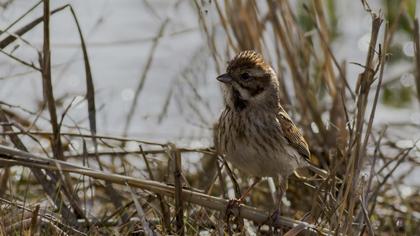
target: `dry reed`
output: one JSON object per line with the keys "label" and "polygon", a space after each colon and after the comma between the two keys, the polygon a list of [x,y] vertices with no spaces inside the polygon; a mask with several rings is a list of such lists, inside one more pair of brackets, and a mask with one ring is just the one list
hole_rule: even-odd
{"label": "dry reed", "polygon": [[[0,124],[2,128],[0,142],[0,235],[20,234],[31,235],[99,235],[110,234],[131,235],[137,233],[147,235],[169,234],[186,235],[208,232],[212,234],[247,232],[269,234],[271,229],[266,226],[272,205],[270,187],[264,183],[256,187],[244,203],[226,213],[229,193],[234,192],[238,198],[242,189],[247,189],[249,176],[230,168],[212,147],[183,147],[165,143],[151,142],[141,139],[98,134],[94,81],[90,64],[89,52],[77,14],[70,4],[50,10],[48,0],[43,0],[36,3],[10,25],[0,32],[0,53],[23,66],[42,74],[44,100],[39,109],[25,109],[8,101],[0,101]],[[414,40],[414,60],[405,63],[412,64],[416,86],[412,90],[420,101],[420,45],[418,21],[411,13],[409,1],[401,1],[392,7],[386,5],[386,16],[371,9],[367,1],[363,0],[360,7],[371,20],[370,40],[365,63],[354,62],[363,69],[357,78],[350,78],[346,67],[349,63],[339,61],[334,49],[337,36],[340,30],[336,25],[334,1],[315,0],[296,3],[288,0],[247,1],[241,0],[205,2],[196,0],[190,5],[197,13],[198,23],[207,44],[208,55],[217,73],[222,72],[226,61],[241,50],[253,49],[262,53],[277,70],[282,94],[281,101],[302,129],[311,149],[312,161],[321,168],[328,171],[328,176],[303,180],[292,178],[287,192],[288,206],[277,227],[284,229],[285,235],[414,235],[419,232],[420,208],[419,189],[414,187],[407,191],[404,181],[418,169],[420,162],[416,158],[416,146],[401,147],[397,131],[401,129],[420,131],[419,125],[390,123],[383,125],[374,122],[381,97],[398,79],[387,79],[387,68],[391,66],[392,52],[398,46],[394,39],[397,34],[408,33]],[[64,120],[75,99],[66,108],[58,103],[54,93],[51,71],[50,23],[54,15],[68,10],[76,27],[81,46],[85,74],[88,128],[66,124]],[[202,108],[211,113],[210,106],[197,87],[195,69],[186,68],[171,87],[178,88],[180,83],[185,83],[194,96],[185,102],[203,124],[212,126]],[[124,124],[125,135],[135,115],[138,102],[161,39],[171,19],[156,17],[161,23],[135,90],[135,96]],[[43,46],[39,53],[39,66],[14,55],[10,47],[19,41],[36,48],[22,37],[39,25],[43,25]],[[159,123],[166,116],[171,101],[180,102],[176,91],[170,89],[159,117]],[[42,4],[44,14],[17,29],[15,25]],[[200,159],[193,172],[186,168],[184,158],[190,155]],[[38,127],[40,121],[48,123],[52,131]],[[83,143],[83,151],[72,147],[74,142]],[[395,174],[402,166],[409,167],[405,174]],[[150,3],[146,1],[147,8],[158,16]],[[140,148],[134,150],[127,148],[129,142]],[[206,8],[212,9],[212,14],[207,14]],[[40,144],[50,142],[47,148]]]}

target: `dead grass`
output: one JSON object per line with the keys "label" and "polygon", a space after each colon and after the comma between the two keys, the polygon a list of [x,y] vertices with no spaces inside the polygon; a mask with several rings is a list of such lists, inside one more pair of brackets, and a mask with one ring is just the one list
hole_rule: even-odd
{"label": "dead grass", "polygon": [[[265,225],[272,207],[270,182],[258,185],[246,201],[233,211],[233,220],[225,215],[230,191],[238,192],[250,185],[248,176],[231,169],[211,147],[191,148],[133,138],[98,134],[96,120],[95,88],[89,60],[89,52],[76,13],[69,4],[50,11],[48,0],[43,0],[36,4],[13,24],[0,32],[0,51],[11,59],[41,74],[44,98],[40,107],[27,110],[8,101],[0,101],[0,123],[2,130],[0,141],[0,235],[100,235],[165,234],[194,235],[206,232],[213,234],[235,233],[240,231],[269,234],[271,229]],[[408,1],[400,1],[393,20],[387,21],[388,16],[371,9],[367,1],[362,1],[360,10],[371,16],[371,36],[365,62],[353,63],[362,68],[358,78],[350,78],[346,72],[346,62],[337,60],[333,45],[340,30],[335,24],[335,10],[332,1],[315,0],[299,3],[296,8],[291,1],[283,0],[253,1],[234,0],[230,1],[193,1],[200,27],[206,39],[212,60],[218,73],[223,70],[226,60],[239,51],[251,48],[262,53],[277,70],[282,92],[281,101],[302,129],[311,149],[312,161],[330,174],[325,178],[301,180],[294,178],[290,180],[287,198],[289,202],[279,225],[287,235],[414,235],[419,232],[420,214],[419,189],[405,184],[406,178],[418,170],[420,163],[416,158],[416,145],[401,146],[398,132],[402,129],[420,132],[420,126],[413,124],[378,124],[374,122],[383,89],[396,81],[385,81],[387,68],[391,66],[391,50],[395,47],[394,36],[403,33],[409,34],[415,41],[415,60],[406,62],[414,66],[417,97],[420,101],[419,51],[420,47],[418,21],[409,14]],[[53,20],[53,15],[68,10],[76,26],[82,49],[86,84],[85,97],[87,104],[88,128],[65,124],[64,119],[73,102],[65,108],[56,100],[51,75],[51,51],[49,22]],[[43,47],[39,54],[39,65],[27,62],[13,55],[13,50],[8,49],[18,40],[27,44],[32,43],[20,38],[38,25],[43,25]],[[134,101],[125,121],[125,133],[130,125],[160,39],[170,19],[163,19],[150,51],[148,60],[139,79]],[[209,123],[207,117],[198,106],[211,110],[196,87],[193,70],[185,69],[178,80],[186,83],[194,96],[187,103],[195,112],[203,124]],[[42,4],[44,15],[17,29],[13,25]],[[201,160],[193,172],[186,168],[182,158],[191,154]],[[158,122],[165,118],[170,101],[179,99],[172,89],[168,94]],[[51,130],[40,129],[37,124],[40,120],[49,122]],[[408,23],[408,30],[401,32],[402,21]],[[214,10],[212,15],[205,14],[208,7]],[[73,147],[74,143],[82,143],[82,149]],[[128,146],[138,146],[137,150],[127,149]],[[401,167],[405,172],[397,175]],[[148,9],[155,11],[148,2]]]}

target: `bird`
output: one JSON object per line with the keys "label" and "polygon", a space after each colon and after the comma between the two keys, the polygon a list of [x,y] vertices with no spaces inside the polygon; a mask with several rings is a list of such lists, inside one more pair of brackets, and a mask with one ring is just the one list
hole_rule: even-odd
{"label": "bird", "polygon": [[247,50],[239,53],[227,63],[226,73],[218,75],[217,80],[221,82],[225,107],[219,118],[216,137],[216,150],[234,167],[258,179],[262,177],[269,177],[278,178],[277,213],[280,209],[282,195],[287,190],[287,178],[298,169],[310,166],[310,153],[308,145],[300,130],[294,123],[281,104],[280,100],[281,92],[277,75],[271,66],[263,59],[262,55],[252,50]]}

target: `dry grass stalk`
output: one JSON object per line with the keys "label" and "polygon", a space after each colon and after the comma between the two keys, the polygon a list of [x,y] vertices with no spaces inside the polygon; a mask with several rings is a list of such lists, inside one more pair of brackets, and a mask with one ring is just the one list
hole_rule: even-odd
{"label": "dry grass stalk", "polygon": [[53,212],[49,212],[45,209],[40,209],[38,204],[34,207],[28,206],[21,202],[12,202],[2,198],[0,198],[0,210],[3,216],[0,220],[0,235],[13,235],[17,232],[26,233],[29,235],[36,235],[46,231],[48,231],[54,235],[69,235],[64,231],[68,231],[76,235],[87,235],[77,230],[70,226],[63,224],[60,219],[55,217]]}
{"label": "dry grass stalk", "polygon": [[[59,169],[66,172],[76,173],[89,176],[93,178],[99,179],[122,185],[128,184],[127,185],[171,197],[175,197],[175,187],[158,182],[149,180],[144,180],[116,174],[104,173],[100,171],[58,160],[46,158],[0,145],[0,163],[4,166],[8,166],[19,165],[35,167],[44,169],[55,170]],[[211,196],[198,192],[186,189],[183,189],[182,194],[182,199],[189,202],[203,206],[207,208],[223,212],[227,208],[228,200]],[[241,204],[240,207],[239,216],[253,221],[260,224],[265,223],[269,216],[269,213]],[[307,223],[284,217],[281,217],[278,227],[282,225],[288,227],[294,227],[300,224],[304,224],[309,231],[314,230],[318,232],[328,232],[323,229]]]}
{"label": "dry grass stalk", "polygon": [[174,171],[175,197],[175,201],[176,223],[176,234],[179,235],[183,235],[185,234],[184,223],[184,205],[182,196],[183,194],[182,172],[181,165],[182,167],[181,159],[181,155],[174,144],[169,144],[169,149],[170,157],[174,163]]}
{"label": "dry grass stalk", "polygon": [[[171,232],[170,213],[168,207],[168,205],[164,198],[161,194],[156,194],[159,201],[160,207],[160,209],[162,213],[163,228],[163,232],[167,233],[171,233]],[[150,164],[146,156],[148,153],[144,151],[141,145],[139,145],[140,151],[146,166],[149,176],[150,180],[155,180],[152,169],[151,170]],[[167,152],[167,149],[163,151]],[[179,148],[178,151],[180,151]]]}
{"label": "dry grass stalk", "polygon": [[37,232],[38,223],[37,225],[38,219],[38,215],[40,207],[39,205],[36,205],[34,212],[33,211],[32,215],[29,234],[32,235],[36,232]]}
{"label": "dry grass stalk", "polygon": [[[64,202],[61,194],[56,192],[53,182],[54,181],[57,181],[57,178],[53,172],[49,171],[46,172],[50,178],[53,177],[53,181],[47,181],[47,176],[40,170],[36,168],[31,168],[31,170],[37,180],[42,186],[44,190],[47,194],[54,202],[56,206],[60,209],[62,215],[67,222],[72,225],[76,224],[76,219],[72,213],[67,207],[58,207]],[[28,150],[23,143],[16,134],[9,134],[9,138],[11,139],[13,144],[19,149],[23,151],[28,151]],[[0,106],[0,121],[5,131],[13,131],[12,127],[10,126],[7,117]]]}
{"label": "dry grass stalk", "polygon": [[[224,233],[224,228],[215,212],[225,212],[228,194],[233,189],[238,197],[241,188],[246,188],[248,177],[231,170],[220,161],[212,147],[196,148],[169,146],[169,158],[167,144],[123,137],[97,135],[95,92],[86,42],[74,9],[68,4],[49,12],[46,8],[43,16],[33,20],[11,33],[11,29],[42,2],[41,0],[6,28],[7,37],[0,41],[1,52],[13,60],[34,71],[41,70],[44,83],[45,101],[36,112],[0,100],[0,122],[3,129],[1,144],[14,146],[22,152],[0,145],[0,163],[4,168],[0,192],[6,199],[36,201],[36,197],[27,195],[27,192],[46,193],[60,213],[62,218],[50,224],[71,234],[113,234],[115,230],[122,235],[140,232],[172,234],[171,216],[176,224],[176,230],[191,234],[203,231]],[[201,28],[205,35],[217,73],[221,72],[227,59],[240,50],[254,49],[262,53],[276,67],[282,92],[281,101],[303,130],[310,145],[313,161],[331,174],[323,180],[306,179],[302,182],[292,178],[287,196],[290,206],[281,221],[282,228],[292,228],[285,235],[297,235],[302,231],[323,233],[371,235],[385,233],[395,235],[398,231],[414,234],[419,221],[415,213],[420,203],[417,195],[404,192],[404,179],[420,165],[412,151],[414,147],[401,149],[392,133],[401,128],[420,129],[414,124],[389,124],[382,128],[373,123],[381,90],[400,81],[399,77],[383,83],[387,58],[397,45],[392,41],[406,21],[415,42],[415,64],[419,64],[419,35],[418,22],[411,18],[407,0],[394,4],[395,18],[385,16],[391,23],[384,36],[384,42],[378,47],[378,34],[382,19],[374,14],[367,1],[361,1],[367,15],[373,15],[370,44],[365,63],[354,63],[362,67],[357,92],[352,89],[354,79],[347,76],[345,62],[339,62],[334,49],[338,30],[334,28],[334,1],[307,1],[302,7],[286,0],[251,1],[233,0],[229,1],[212,1],[215,20],[201,7],[206,1],[193,1]],[[82,50],[86,81],[86,98],[88,106],[89,129],[67,124],[64,120],[73,103],[64,108],[53,94],[50,71],[48,23],[50,15],[68,8],[76,24]],[[43,54],[40,68],[2,49],[17,41],[35,48],[30,42],[21,37],[45,20]],[[199,70],[189,75],[181,74],[179,79],[195,97],[185,101],[203,124],[210,124],[208,117],[196,104],[201,104],[212,114],[211,108],[197,87],[195,78],[203,72]],[[7,206],[16,207],[32,214],[19,213],[16,221],[4,225],[0,223],[0,232],[35,232],[36,211],[21,207],[11,202],[1,201]],[[137,88],[134,100],[125,124],[126,132],[134,116],[138,97],[144,85],[167,20],[165,20],[155,38]],[[254,221],[254,225],[232,222],[227,229],[258,231],[255,225],[267,220],[269,212],[242,205],[237,216]],[[269,209],[270,189],[260,184],[247,199],[253,205]],[[203,161],[193,165],[198,173],[189,173],[186,160],[181,167],[181,157],[204,155]],[[14,178],[17,174],[15,165],[29,167],[37,182],[23,175],[23,184]],[[172,88],[166,98],[159,122],[167,115],[170,99],[180,103]],[[369,180],[360,177],[365,161],[372,161]],[[164,184],[168,173],[166,165],[173,166],[174,186]],[[41,153],[50,157],[49,147],[58,160],[44,158],[28,153]],[[89,167],[89,156],[96,159],[99,171]],[[401,176],[396,175],[398,168],[408,164],[410,168]],[[141,145],[140,150],[132,150],[125,147],[128,142]],[[415,67],[418,100],[420,89],[419,70]],[[138,159],[138,154],[143,156],[144,166],[132,163],[132,159]],[[44,131],[39,121],[52,125],[52,132]],[[45,214],[40,210],[37,222],[45,225]],[[83,142],[83,152],[72,146],[76,142]],[[75,196],[83,192],[83,208]],[[404,220],[403,229],[393,222],[400,218]],[[217,40],[222,30],[227,42]],[[45,108],[49,110],[50,118],[41,115]],[[129,221],[130,217],[138,215],[140,222]],[[69,179],[64,186],[56,187],[64,178]],[[56,114],[60,109],[64,110],[59,122]],[[396,201],[403,206],[398,209],[390,203]],[[146,175],[150,181],[131,176]],[[46,149],[42,143],[53,140]],[[81,231],[73,231],[76,223]],[[0,212],[0,217],[12,214]],[[376,89],[375,94],[370,94],[372,87]],[[59,222],[68,222],[70,228]],[[302,219],[306,222],[297,221],[290,218]],[[71,162],[83,163],[82,167]],[[207,191],[193,190],[198,187]],[[136,192],[132,188],[142,189]]]}
{"label": "dry grass stalk", "polygon": [[[56,106],[54,96],[52,84],[51,71],[51,61],[50,38],[50,4],[49,0],[44,0],[43,7],[44,12],[43,23],[43,49],[42,56],[40,53],[40,60],[42,76],[44,101],[48,106],[50,116],[53,135],[51,142],[51,146],[53,151],[54,157],[59,160],[64,160],[63,150],[63,146],[61,140],[60,132],[60,128],[58,123]],[[78,216],[82,216],[85,218],[82,210],[79,206],[79,201],[76,195],[73,194],[72,183],[68,174],[60,173],[58,176],[62,182],[62,188],[70,204],[75,211]]]}
{"label": "dry grass stalk", "polygon": [[[0,42],[0,49],[2,49],[6,47],[10,44],[14,42],[16,40],[21,36],[33,29],[36,26],[42,22],[43,22],[44,18],[42,15],[41,17],[37,18],[24,26],[1,41]],[[65,5],[63,6],[55,9],[51,11],[51,15],[52,15],[63,10],[64,9],[70,5]],[[25,16],[35,8],[38,4],[42,2],[43,0],[33,6],[27,13],[23,14],[21,18]]]}
{"label": "dry grass stalk", "polygon": [[150,229],[149,224],[145,216],[144,210],[143,209],[138,200],[136,195],[130,186],[126,183],[127,187],[128,187],[132,197],[134,203],[139,217],[143,227],[146,236],[153,236],[154,234],[154,232]]}
{"label": "dry grass stalk", "polygon": [[373,14],[372,17],[372,24],[371,37],[368,54],[364,68],[365,68],[364,72],[359,75],[357,92],[358,96],[357,101],[357,115],[355,127],[355,136],[353,137],[352,146],[355,145],[353,149],[351,146],[351,155],[349,164],[347,168],[347,172],[345,180],[348,184],[346,188],[342,199],[348,206],[344,205],[341,207],[340,214],[341,216],[344,212],[346,208],[349,212],[344,222],[347,222],[344,232],[352,233],[352,225],[354,213],[353,213],[356,201],[357,201],[357,189],[359,186],[359,178],[362,166],[363,158],[366,150],[362,148],[362,136],[364,128],[365,113],[371,84],[373,83],[375,74],[376,74],[377,70],[373,60],[375,55],[378,35],[380,27],[383,21],[380,17]]}
{"label": "dry grass stalk", "polygon": [[[94,148],[94,156],[101,170],[103,170],[102,164],[98,156],[98,146],[96,136],[97,131],[96,122],[96,112],[95,95],[95,91],[93,79],[87,48],[78,19],[74,10],[70,5],[69,8],[72,15],[78,30],[79,35],[83,54],[83,59],[85,68],[86,84],[86,97],[88,105],[88,114],[90,130],[92,135],[92,139]],[[117,209],[122,206],[122,197],[118,193],[113,187],[111,183],[106,182],[106,191],[109,197]],[[128,216],[123,213],[122,217],[124,221],[128,221]]]}

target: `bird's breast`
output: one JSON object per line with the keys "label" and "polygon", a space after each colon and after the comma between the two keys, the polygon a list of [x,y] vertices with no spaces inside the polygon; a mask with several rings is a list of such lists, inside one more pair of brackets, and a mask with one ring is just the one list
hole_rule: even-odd
{"label": "bird's breast", "polygon": [[222,114],[219,121],[218,140],[218,148],[221,153],[225,154],[227,160],[233,164],[237,168],[254,176],[265,176],[290,175],[298,166],[296,159],[300,157],[297,152],[291,147],[287,143],[275,114],[264,112],[244,112],[240,113],[227,109]]}

